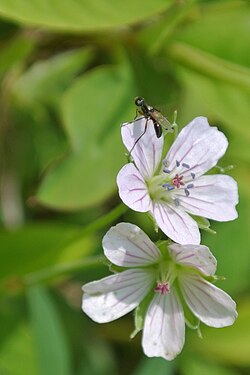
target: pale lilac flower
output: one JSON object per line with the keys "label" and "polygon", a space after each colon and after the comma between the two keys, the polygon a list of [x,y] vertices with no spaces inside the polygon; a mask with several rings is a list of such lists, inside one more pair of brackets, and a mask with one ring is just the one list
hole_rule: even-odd
{"label": "pale lilac flower", "polygon": [[[186,126],[182,130],[170,148],[165,158],[162,160],[164,138],[156,138],[152,122],[149,119],[147,131],[135,146],[131,153],[134,161],[125,165],[120,171],[117,177],[117,181],[120,197],[125,204],[135,211],[144,212],[150,212],[156,223],[166,235],[176,242],[183,244],[199,244],[201,239],[197,223],[189,214],[195,215],[219,221],[228,221],[237,218],[237,212],[235,207],[238,202],[238,195],[237,184],[231,176],[217,174],[204,176],[203,174],[216,165],[217,161],[223,156],[228,146],[228,142],[224,134],[215,127],[209,126],[207,119],[203,117],[197,117]],[[130,151],[138,138],[142,133],[145,125],[145,118],[141,120],[124,124],[121,129],[123,142],[128,150]]]}
{"label": "pale lilac flower", "polygon": [[185,337],[185,318],[180,295],[194,315],[208,326],[217,327],[224,327],[232,324],[237,316],[235,301],[227,294],[206,280],[212,279],[216,269],[216,261],[207,246],[197,245],[183,245],[175,244],[167,245],[166,240],[159,249],[140,228],[132,224],[126,223],[120,223],[109,230],[103,239],[103,246],[106,257],[114,264],[128,269],[104,278],[98,281],[91,282],[83,286],[84,296],[83,294],[82,309],[87,315],[96,322],[101,323],[109,322],[119,318],[136,308],[146,298],[153,294],[145,310],[142,344],[144,352],[148,357],[162,357],[171,361],[183,348]]}

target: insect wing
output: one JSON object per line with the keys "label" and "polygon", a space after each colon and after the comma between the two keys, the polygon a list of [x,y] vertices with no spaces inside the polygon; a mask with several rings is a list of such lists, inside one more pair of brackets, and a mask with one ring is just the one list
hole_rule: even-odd
{"label": "insect wing", "polygon": [[160,124],[167,132],[172,133],[174,130],[171,124],[167,119],[167,118],[162,115],[158,110],[154,109],[151,113],[151,116],[156,120],[158,124]]}

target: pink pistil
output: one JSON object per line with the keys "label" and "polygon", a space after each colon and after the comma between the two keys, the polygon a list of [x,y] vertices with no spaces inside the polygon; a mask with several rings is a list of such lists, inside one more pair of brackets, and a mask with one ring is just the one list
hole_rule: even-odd
{"label": "pink pistil", "polygon": [[170,292],[170,289],[168,283],[162,283],[158,282],[156,288],[154,290],[155,292],[159,292],[161,294],[166,294]]}
{"label": "pink pistil", "polygon": [[172,182],[175,187],[180,188],[180,186],[184,186],[185,185],[183,181],[182,182],[183,176],[179,176],[177,173],[176,175],[173,179]]}

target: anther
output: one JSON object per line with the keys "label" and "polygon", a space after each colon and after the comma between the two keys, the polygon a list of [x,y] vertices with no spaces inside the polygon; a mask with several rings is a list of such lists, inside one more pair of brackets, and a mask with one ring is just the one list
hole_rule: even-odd
{"label": "anther", "polygon": [[177,198],[174,199],[175,206],[177,206],[177,208],[180,204],[180,200]]}
{"label": "anther", "polygon": [[187,197],[191,194],[190,193],[187,188],[184,189],[186,197]]}
{"label": "anther", "polygon": [[166,168],[165,168],[164,167],[163,172],[168,174],[172,172],[168,169]]}
{"label": "anther", "polygon": [[195,178],[195,173],[191,173],[191,176],[194,181]]}
{"label": "anther", "polygon": [[187,187],[187,189],[190,189],[194,187],[194,184],[190,183],[192,184],[188,184]]}
{"label": "anther", "polygon": [[167,187],[168,191],[174,190],[176,188],[173,186],[169,186]]}
{"label": "anther", "polygon": [[190,167],[188,164],[184,163],[182,163],[182,166],[185,168],[189,169]]}
{"label": "anther", "polygon": [[179,167],[180,165],[180,163],[177,159],[176,161],[176,166]]}
{"label": "anther", "polygon": [[170,183],[168,181],[166,184],[165,182],[162,186],[163,188],[170,187]]}

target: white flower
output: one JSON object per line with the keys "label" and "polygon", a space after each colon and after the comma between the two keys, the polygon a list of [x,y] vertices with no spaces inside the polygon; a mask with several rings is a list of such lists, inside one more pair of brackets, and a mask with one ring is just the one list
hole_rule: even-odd
{"label": "white flower", "polygon": [[[148,127],[146,132],[135,146],[131,152],[134,162],[126,164],[120,171],[117,177],[117,181],[120,197],[125,204],[135,211],[150,212],[157,224],[166,235],[176,242],[183,244],[199,244],[201,239],[197,223],[189,214],[196,215],[219,221],[228,221],[237,218],[237,212],[235,207],[238,202],[238,196],[237,183],[228,175],[209,175],[203,176],[203,174],[216,165],[217,161],[223,156],[228,146],[228,142],[224,134],[215,127],[210,127],[205,117],[197,117],[181,130],[177,138],[172,145],[165,158],[162,161],[163,137],[157,139],[152,122],[148,120]],[[136,141],[143,132],[146,120],[143,118],[132,123],[127,123],[122,126],[122,139],[127,149],[131,150]]]}
{"label": "white flower", "polygon": [[183,348],[185,337],[185,321],[183,308],[180,299],[180,291],[185,302],[194,315],[200,320],[209,326],[216,327],[224,327],[232,324],[237,316],[235,303],[229,295],[206,280],[215,274],[216,266],[216,261],[207,246],[197,245],[186,245],[172,244],[167,247],[166,242],[160,251],[142,230],[133,224],[121,223],[109,230],[103,239],[103,246],[106,257],[115,265],[130,268],[121,272],[87,284],[83,286],[83,294],[82,309],[90,318],[99,323],[109,322],[119,318],[136,308],[145,297],[153,293],[153,297],[146,310],[144,321],[142,344],[145,354],[150,357],[162,357],[171,361]]}

